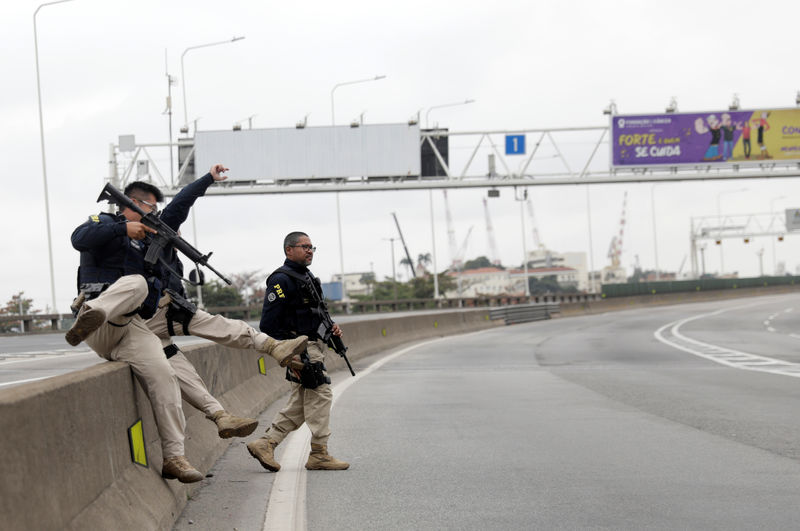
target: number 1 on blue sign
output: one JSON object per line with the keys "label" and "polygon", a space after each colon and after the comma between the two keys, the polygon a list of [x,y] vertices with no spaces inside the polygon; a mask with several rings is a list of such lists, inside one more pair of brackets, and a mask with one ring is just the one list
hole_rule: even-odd
{"label": "number 1 on blue sign", "polygon": [[506,155],[512,155],[525,154],[525,135],[506,135]]}

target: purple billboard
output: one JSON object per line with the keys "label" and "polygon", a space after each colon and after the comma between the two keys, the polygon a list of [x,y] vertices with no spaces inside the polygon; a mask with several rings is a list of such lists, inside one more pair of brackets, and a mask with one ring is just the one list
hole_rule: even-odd
{"label": "purple billboard", "polygon": [[800,109],[772,109],[768,110],[728,111],[650,115],[617,115],[612,118],[612,166],[619,167],[667,165],[726,164],[735,164],[773,159],[777,161],[792,161],[800,159]]}

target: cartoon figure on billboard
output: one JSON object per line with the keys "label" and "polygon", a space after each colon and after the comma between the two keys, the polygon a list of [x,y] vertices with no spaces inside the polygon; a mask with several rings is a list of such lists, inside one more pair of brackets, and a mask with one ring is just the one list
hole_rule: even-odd
{"label": "cartoon figure on billboard", "polygon": [[751,152],[751,124],[749,120],[745,120],[744,122],[737,122],[736,128],[742,131],[742,144],[744,152],[745,159],[749,159]]}
{"label": "cartoon figure on billboard", "polygon": [[734,145],[734,133],[736,129],[732,122],[730,114],[724,113],[721,117],[721,124],[720,128],[723,134],[723,160],[728,160],[732,157]]}
{"label": "cartoon figure on billboard", "polygon": [[[695,129],[698,134],[704,134],[710,131],[711,135],[710,145],[703,158],[703,161],[718,161],[722,159],[722,156],[719,152],[719,145],[721,137],[720,123],[718,118],[712,114],[707,117],[706,122],[700,117],[695,120]],[[708,126],[705,125],[707,121]]]}
{"label": "cartoon figure on billboard", "polygon": [[773,157],[768,154],[767,149],[764,143],[764,132],[770,129],[769,123],[767,121],[770,112],[761,112],[761,117],[753,121],[753,125],[757,127],[757,140],[760,150],[759,159],[770,159]]}

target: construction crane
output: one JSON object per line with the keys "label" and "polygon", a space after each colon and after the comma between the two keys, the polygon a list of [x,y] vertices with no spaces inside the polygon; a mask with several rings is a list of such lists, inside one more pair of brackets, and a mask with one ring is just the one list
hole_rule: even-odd
{"label": "construction crane", "polygon": [[609,246],[608,257],[611,261],[611,268],[619,268],[621,263],[621,256],[623,247],[624,227],[625,229],[626,217],[627,191],[625,191],[623,199],[622,210],[618,234],[613,237]]}
{"label": "construction crane", "polygon": [[536,220],[533,207],[532,200],[528,197],[526,204],[530,221],[533,240],[534,248],[540,250],[544,250],[545,246],[542,244],[538,230],[538,226]]}
{"label": "construction crane", "polygon": [[409,252],[400,227],[396,214],[393,211],[391,214],[394,219],[399,235],[402,244],[406,255],[411,273],[414,278],[416,278],[416,274],[415,270],[414,263]]}
{"label": "construction crane", "polygon": [[483,197],[483,202],[487,235],[488,243],[491,255],[491,261],[493,265],[498,266],[500,265],[499,252],[498,254],[491,218],[489,212],[487,199]]}
{"label": "construction crane", "polygon": [[453,223],[446,190],[442,190],[444,197],[445,208],[449,249],[451,260],[451,269],[458,270],[460,267],[458,256],[458,251]]}

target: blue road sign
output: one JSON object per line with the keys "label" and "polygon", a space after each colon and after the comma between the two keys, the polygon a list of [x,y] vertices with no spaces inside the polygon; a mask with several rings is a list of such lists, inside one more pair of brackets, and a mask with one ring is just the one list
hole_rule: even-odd
{"label": "blue road sign", "polygon": [[506,135],[505,150],[505,155],[525,155],[525,135]]}

